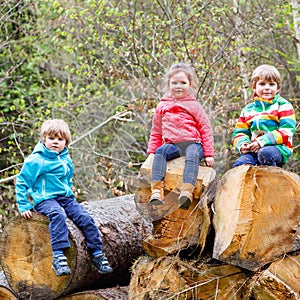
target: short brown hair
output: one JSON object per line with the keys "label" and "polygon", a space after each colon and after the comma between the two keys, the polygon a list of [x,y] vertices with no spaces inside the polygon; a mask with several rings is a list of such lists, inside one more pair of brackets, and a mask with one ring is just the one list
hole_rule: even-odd
{"label": "short brown hair", "polygon": [[61,119],[51,119],[46,121],[42,124],[40,133],[40,137],[43,142],[45,142],[46,136],[52,135],[56,136],[60,136],[66,140],[66,146],[68,146],[71,142],[71,135],[69,127],[67,123]]}
{"label": "short brown hair", "polygon": [[252,88],[255,88],[258,81],[262,79],[276,82],[279,90],[281,87],[282,82],[281,81],[281,76],[278,70],[273,66],[265,64],[258,66],[253,72],[252,74],[250,83]]}

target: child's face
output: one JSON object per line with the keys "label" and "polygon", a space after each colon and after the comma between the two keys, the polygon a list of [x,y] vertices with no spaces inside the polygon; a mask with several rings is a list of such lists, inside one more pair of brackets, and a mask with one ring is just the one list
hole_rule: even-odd
{"label": "child's face", "polygon": [[256,84],[256,85],[253,89],[253,90],[257,95],[258,97],[266,99],[273,99],[279,90],[277,82],[273,81],[266,80],[264,79],[260,79]]}
{"label": "child's face", "polygon": [[59,136],[55,136],[47,135],[45,139],[45,146],[49,149],[53,151],[60,152],[64,149],[66,145],[66,141],[63,137]]}
{"label": "child's face", "polygon": [[190,90],[190,82],[187,76],[184,72],[177,72],[179,73],[175,73],[172,77],[171,76],[169,82],[169,86],[171,94],[174,98],[179,99],[184,97],[188,95]]}

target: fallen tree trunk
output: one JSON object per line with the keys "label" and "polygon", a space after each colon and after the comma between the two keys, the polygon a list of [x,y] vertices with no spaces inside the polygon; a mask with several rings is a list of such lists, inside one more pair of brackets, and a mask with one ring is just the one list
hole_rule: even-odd
{"label": "fallen tree trunk", "polygon": [[99,290],[92,290],[80,292],[69,295],[63,296],[64,297],[59,297],[58,300],[114,300],[112,299],[119,300],[127,300],[128,298],[128,287],[121,287],[117,286],[119,287],[110,288]]}
{"label": "fallen tree trunk", "polygon": [[151,192],[151,177],[153,160],[154,156],[150,155],[140,169],[138,179],[140,183],[138,191],[136,192],[135,199],[138,210],[147,218],[152,221],[154,226],[152,234],[143,241],[143,248],[149,256],[157,257],[176,253],[189,247],[201,246],[203,250],[206,244],[206,240],[211,228],[211,215],[210,204],[214,199],[214,194],[216,190],[217,181],[216,172],[211,168],[199,166],[199,172],[193,196],[193,200],[189,210],[180,209],[178,199],[181,184],[185,158],[181,157],[167,162],[167,172],[165,177],[164,200],[164,205],[156,206],[151,206],[149,203]]}
{"label": "fallen tree trunk", "polygon": [[85,202],[84,207],[93,217],[102,237],[103,243],[103,250],[114,269],[114,273],[107,275],[101,275],[92,266],[91,259],[87,251],[83,235],[72,222],[68,219],[69,237],[72,246],[66,252],[72,275],[57,277],[51,268],[52,262],[52,254],[48,227],[49,221],[45,216],[36,213],[29,221],[17,216],[5,226],[1,236],[0,257],[3,270],[10,285],[20,299],[54,299],[59,296],[83,289],[96,288],[105,288],[120,284],[128,283],[130,277],[129,270],[134,260],[143,254],[142,241],[151,231],[152,225],[144,220],[137,211],[133,200],[134,195],[110,199]]}
{"label": "fallen tree trunk", "polygon": [[285,254],[295,251],[300,248],[300,243],[299,239],[300,233],[299,219],[300,211],[300,177],[294,173],[289,172],[281,168],[275,167],[256,167],[244,165],[239,167],[229,170],[222,178],[218,186],[214,205],[215,211],[213,218],[213,222],[215,230],[215,237],[213,253],[213,257],[224,262],[245,268],[249,270],[255,271]]}

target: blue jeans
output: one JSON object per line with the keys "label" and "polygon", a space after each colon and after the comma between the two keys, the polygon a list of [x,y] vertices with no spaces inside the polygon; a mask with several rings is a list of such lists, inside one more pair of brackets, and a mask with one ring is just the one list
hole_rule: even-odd
{"label": "blue jeans", "polygon": [[102,241],[97,227],[93,219],[80,203],[76,202],[72,197],[57,196],[56,198],[44,200],[35,207],[36,211],[47,216],[50,221],[49,226],[51,246],[53,251],[69,248],[70,244],[68,236],[68,228],[66,222],[67,217],[71,219],[74,223],[84,235],[87,247],[91,252],[98,250],[102,251]]}
{"label": "blue jeans", "polygon": [[258,152],[257,153],[253,152],[250,152],[243,155],[238,158],[233,165],[233,168],[241,165],[248,164],[256,166],[262,165],[275,166],[282,167],[283,163],[283,159],[282,155],[279,150],[276,146],[266,146],[261,148],[260,148]]}
{"label": "blue jeans", "polygon": [[167,161],[183,156],[185,156],[185,163],[183,177],[183,183],[189,183],[195,185],[198,174],[199,166],[200,162],[203,157],[203,149],[201,143],[185,142],[186,143],[170,144],[165,144],[161,146],[156,150],[153,163],[152,170],[152,181],[164,181],[167,165]]}

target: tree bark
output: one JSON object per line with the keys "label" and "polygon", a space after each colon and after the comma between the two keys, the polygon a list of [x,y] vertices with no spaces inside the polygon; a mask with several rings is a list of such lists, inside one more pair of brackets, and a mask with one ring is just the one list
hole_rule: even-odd
{"label": "tree bark", "polygon": [[167,170],[164,182],[164,205],[154,207],[149,204],[151,192],[151,177],[153,160],[154,156],[150,155],[140,169],[138,178],[140,183],[138,191],[136,192],[135,199],[138,210],[149,220],[153,221],[153,234],[146,238],[143,243],[144,250],[151,256],[156,257],[172,254],[189,247],[201,246],[203,250],[206,244],[206,240],[211,228],[211,216],[210,203],[213,201],[217,183],[216,172],[211,168],[199,166],[199,172],[193,196],[192,204],[188,210],[184,210],[179,208],[178,198],[182,181],[183,170],[186,158],[182,157],[167,162]]}
{"label": "tree bark", "polygon": [[300,6],[299,0],[291,0],[291,4],[293,13],[293,19],[295,35],[295,40],[297,49],[298,59],[300,58],[300,14],[299,10]]}
{"label": "tree bark", "polygon": [[213,253],[213,257],[224,262],[245,268],[249,270],[255,271],[279,257],[287,253],[295,251],[300,248],[299,236],[300,234],[299,219],[300,211],[300,179],[298,175],[277,167],[256,167],[244,165],[239,167],[229,170],[222,178],[218,186],[214,205],[215,211],[213,218],[213,222],[215,229],[215,237]]}
{"label": "tree bark", "polygon": [[129,282],[130,275],[129,270],[134,260],[143,254],[142,239],[149,234],[152,228],[151,224],[141,217],[135,208],[134,195],[110,199],[90,201],[83,204],[85,208],[93,217],[102,237],[103,243],[103,250],[114,269],[114,273],[107,275],[101,275],[93,267],[85,243],[83,235],[72,222],[68,219],[69,238],[72,246],[65,252],[72,272],[71,276],[56,276],[52,268],[52,253],[48,228],[49,220],[44,216],[36,213],[29,221],[18,216],[10,221],[4,229],[1,238],[0,256],[3,269],[9,283],[20,299],[40,299],[51,300],[59,296],[84,289],[110,287],[118,284],[123,285]]}

